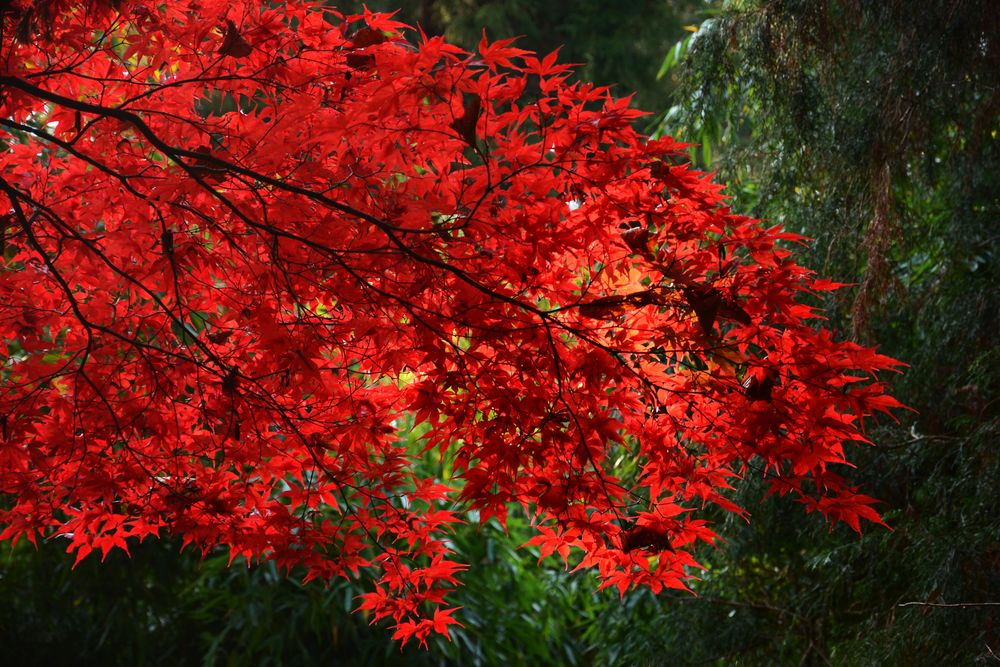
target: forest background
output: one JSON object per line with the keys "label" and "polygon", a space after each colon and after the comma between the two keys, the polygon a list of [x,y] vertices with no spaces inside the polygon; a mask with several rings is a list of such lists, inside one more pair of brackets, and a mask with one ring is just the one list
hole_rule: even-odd
{"label": "forest background", "polygon": [[461,558],[477,564],[456,596],[465,626],[425,650],[391,644],[385,629],[352,612],[362,587],[348,582],[302,585],[266,566],[228,568],[225,553],[203,560],[172,542],[147,542],[132,553],[86,560],[75,569],[59,542],[6,548],[0,557],[0,641],[9,664],[109,664],[568,665],[774,665],[990,664],[1000,661],[1000,453],[1000,367],[997,239],[1000,234],[1000,17],[993,0],[826,0],[662,1],[397,0],[367,3],[372,10],[401,9],[399,18],[471,50],[484,29],[492,39],[522,35],[519,46],[546,53],[560,46],[560,60],[579,64],[578,77],[634,95],[633,105],[652,112],[641,121],[642,130],[692,143],[691,159],[728,186],[736,211],[773,221],[814,239],[803,262],[823,275],[855,285],[824,304],[832,328],[909,364],[892,393],[916,412],[871,427],[876,447],[857,451],[852,481],[883,501],[880,508],[892,531],[870,527],[861,538],[749,486],[740,492],[755,521],[726,519],[724,548],[706,551],[698,595],[598,592],[589,573],[571,574],[522,545],[527,535],[524,524],[467,526],[454,538]]}

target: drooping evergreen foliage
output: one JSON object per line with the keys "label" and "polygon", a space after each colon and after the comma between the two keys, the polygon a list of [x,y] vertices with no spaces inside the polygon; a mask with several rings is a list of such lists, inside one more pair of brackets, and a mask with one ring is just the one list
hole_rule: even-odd
{"label": "drooping evergreen foliage", "polygon": [[998,231],[1000,227],[1000,15],[989,1],[862,2],[832,1],[726,2],[687,43],[684,63],[670,72],[682,85],[674,107],[665,115],[664,130],[700,145],[693,157],[719,172],[741,210],[781,223],[814,238],[812,265],[858,286],[825,306],[835,327],[860,339],[878,339],[884,351],[911,364],[895,387],[916,412],[899,425],[883,424],[873,431],[881,446],[866,453],[854,478],[886,502],[892,533],[872,532],[855,543],[834,532],[823,542],[820,528],[797,520],[770,502],[757,509],[757,519],[717,562],[701,588],[742,602],[728,622],[721,608],[710,614],[669,613],[667,625],[682,626],[685,637],[704,637],[723,624],[731,641],[713,642],[703,656],[763,665],[774,659],[821,664],[959,664],[988,659],[999,643],[995,619],[1000,599],[1000,518],[995,510],[1000,464],[996,451],[1000,388]]}

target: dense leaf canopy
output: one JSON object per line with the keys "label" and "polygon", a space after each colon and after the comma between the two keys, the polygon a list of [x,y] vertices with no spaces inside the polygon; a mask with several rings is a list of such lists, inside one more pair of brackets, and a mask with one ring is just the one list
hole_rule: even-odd
{"label": "dense leaf canopy", "polygon": [[[465,566],[454,559],[450,533],[461,520],[506,519],[511,504],[528,514],[539,550],[597,570],[605,587],[684,588],[696,567],[694,546],[717,540],[706,513],[746,514],[729,492],[749,477],[859,531],[861,520],[880,521],[871,499],[842,477],[849,443],[867,442],[863,418],[898,407],[875,376],[897,362],[822,329],[814,298],[838,285],[815,277],[791,257],[801,237],[730,211],[720,187],[685,163],[682,146],[667,138],[651,140],[632,129],[640,114],[602,87],[568,82],[568,67],[485,36],[471,55],[435,37],[404,42],[405,26],[382,14],[345,15],[312,3],[70,3],[50,1],[5,4],[0,72],[4,213],[0,308],[3,538],[62,536],[79,559],[171,533],[205,551],[217,546],[319,579],[365,575],[374,581],[359,606],[375,620],[391,617],[400,640],[446,632],[457,621],[444,599]],[[422,450],[444,463],[435,475],[414,466]]]}

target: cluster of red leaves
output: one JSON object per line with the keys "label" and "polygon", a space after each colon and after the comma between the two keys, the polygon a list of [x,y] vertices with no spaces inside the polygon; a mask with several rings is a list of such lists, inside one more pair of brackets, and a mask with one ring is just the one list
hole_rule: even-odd
{"label": "cluster of red leaves", "polygon": [[[367,574],[375,580],[360,607],[395,623],[397,638],[422,640],[456,622],[443,601],[463,566],[450,559],[449,531],[468,509],[503,521],[510,503],[520,503],[534,516],[541,555],[579,549],[581,567],[596,567],[605,585],[683,588],[694,567],[693,547],[716,538],[700,513],[708,503],[743,514],[725,493],[746,474],[766,475],[774,489],[853,527],[879,516],[832,468],[845,462],[844,443],[863,441],[862,419],[898,406],[873,376],[895,362],[821,330],[803,296],[835,287],[795,264],[787,247],[801,239],[729,211],[718,186],[684,164],[680,145],[635,133],[636,111],[604,89],[568,82],[568,67],[486,38],[471,56],[437,38],[406,43],[402,25],[383,15],[344,16],[318,3],[194,0],[171,2],[15,0],[3,4],[0,48],[1,260],[0,271],[0,539],[62,535],[79,558],[167,532],[206,550],[219,545],[321,578]],[[453,479],[421,477],[398,429],[406,414],[428,429],[423,444],[453,458]]]}

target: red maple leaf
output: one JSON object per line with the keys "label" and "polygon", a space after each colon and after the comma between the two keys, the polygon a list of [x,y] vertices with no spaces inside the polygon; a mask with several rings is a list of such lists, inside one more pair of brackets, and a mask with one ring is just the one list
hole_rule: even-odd
{"label": "red maple leaf", "polygon": [[[783,244],[799,238],[729,211],[719,186],[684,162],[681,144],[644,137],[631,126],[639,113],[601,88],[567,82],[567,67],[485,36],[474,57],[433,38],[411,47],[392,16],[365,12],[332,27],[326,4],[193,1],[153,3],[93,2],[86,13],[65,2],[47,3],[45,39],[15,39],[16,10],[0,16],[0,152],[0,479],[2,540],[66,534],[77,557],[128,547],[130,537],[175,534],[186,544],[304,569],[307,579],[368,574],[376,581],[359,605],[374,620],[392,618],[396,638],[423,641],[457,623],[445,597],[462,576],[448,534],[469,516],[504,518],[511,502],[530,510],[538,533],[528,544],[597,570],[605,585],[684,588],[698,543],[716,539],[703,518],[704,503],[745,515],[726,493],[757,468],[767,470],[777,490],[859,530],[861,519],[879,522],[871,501],[836,475],[871,414],[899,408],[875,376],[898,363],[867,348],[835,340],[799,299],[833,287],[796,264]],[[423,456],[439,456],[448,475],[435,479],[416,463]]]}

